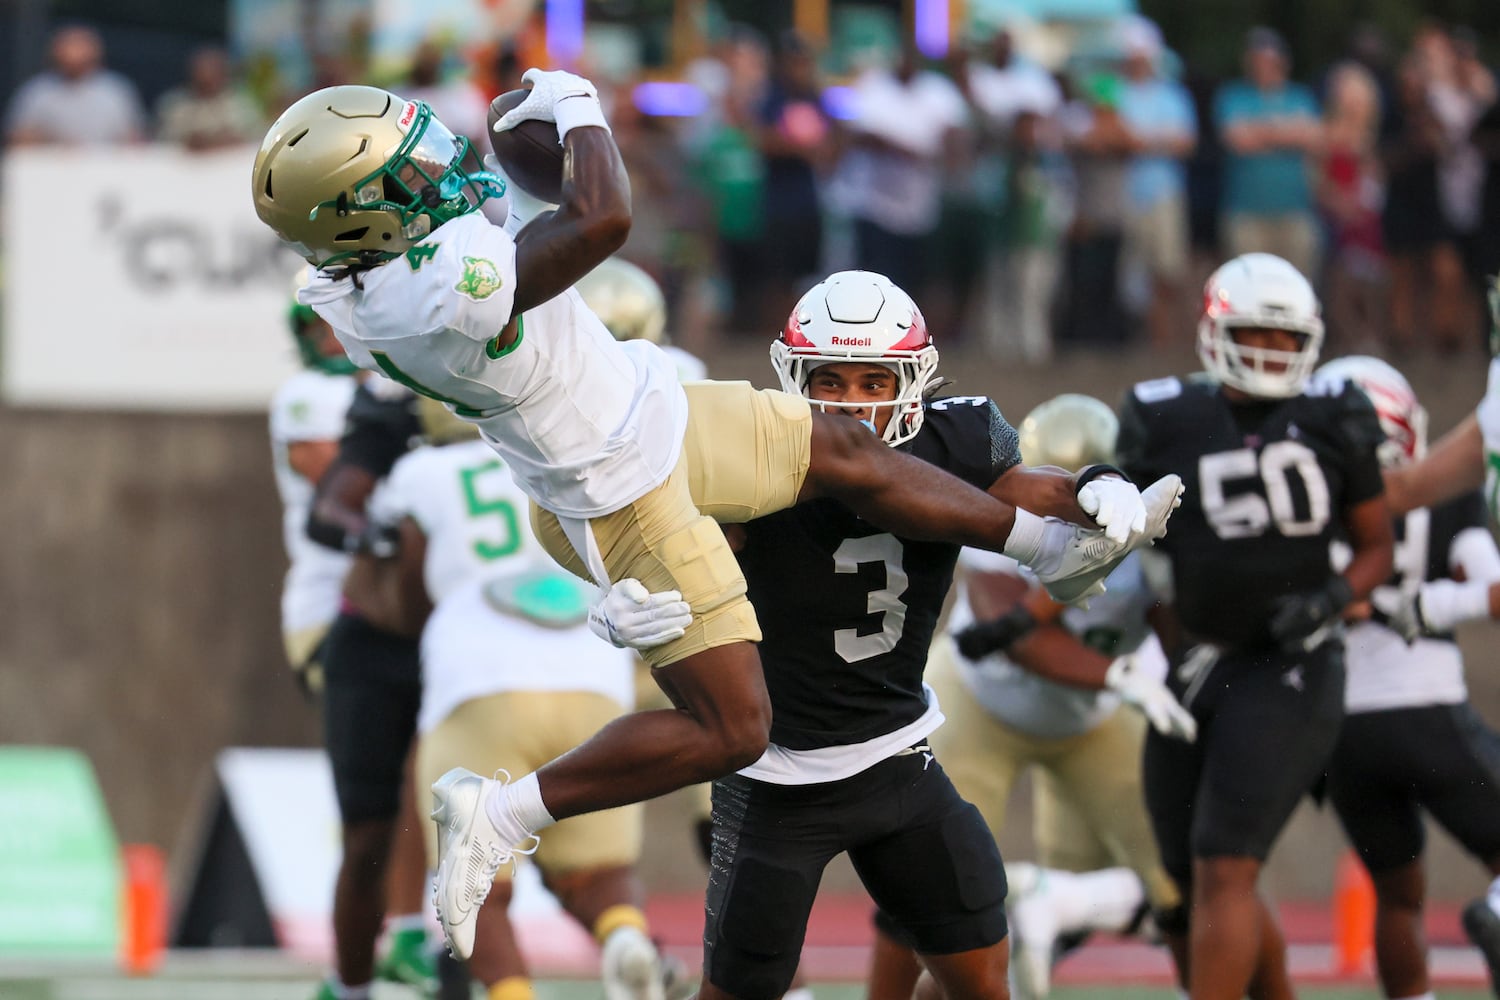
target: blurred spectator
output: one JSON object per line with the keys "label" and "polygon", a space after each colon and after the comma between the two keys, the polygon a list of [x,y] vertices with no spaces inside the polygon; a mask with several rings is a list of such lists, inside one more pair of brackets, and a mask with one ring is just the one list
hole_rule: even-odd
{"label": "blurred spectator", "polygon": [[764,160],[764,209],[770,272],[767,298],[770,312],[788,313],[803,290],[815,283],[822,264],[823,227],[817,172],[827,166],[832,147],[832,122],[823,106],[815,52],[803,37],[789,32],[782,37],[771,82],[759,110],[758,146]]}
{"label": "blurred spectator", "polygon": [[1044,69],[1015,54],[1013,34],[1008,30],[1003,29],[996,32],[989,42],[988,61],[974,60],[965,67],[966,89],[974,104],[982,114],[984,126],[1003,135],[1009,132],[1017,115],[1029,111],[1048,119],[1063,104],[1061,91],[1053,77]]}
{"label": "blurred spectator", "polygon": [[[1477,124],[1471,139],[1485,163],[1485,180],[1480,197],[1480,219],[1473,251],[1472,273],[1483,279],[1500,273],[1500,101],[1490,106]],[[1482,316],[1480,324],[1480,338],[1488,338],[1488,324]]]}
{"label": "blurred spectator", "polygon": [[1019,110],[1012,120],[1010,151],[1006,167],[1006,187],[1001,226],[1000,280],[985,283],[993,294],[986,300],[993,310],[986,343],[992,357],[1008,357],[1015,343],[1026,362],[1037,364],[1051,360],[1053,351],[1052,310],[1059,277],[1062,237],[1073,215],[1073,183],[1068,161],[1051,137],[1052,120],[1035,110]]}
{"label": "blurred spectator", "polygon": [[1400,65],[1397,81],[1397,128],[1382,152],[1388,184],[1382,227],[1391,267],[1390,296],[1391,343],[1398,352],[1417,347],[1419,338],[1450,347],[1458,347],[1467,335],[1463,261],[1456,231],[1445,207],[1440,177],[1449,133],[1437,111],[1431,88],[1435,47],[1418,40]]}
{"label": "blurred spectator", "polygon": [[1225,146],[1222,237],[1226,257],[1261,250],[1284,258],[1304,274],[1317,275],[1320,249],[1309,177],[1309,158],[1321,149],[1322,133],[1317,102],[1308,88],[1289,81],[1290,56],[1283,38],[1269,28],[1255,28],[1249,33],[1244,54],[1245,79],[1226,83],[1215,96],[1215,123]]}
{"label": "blurred spectator", "polygon": [[1065,288],[1057,338],[1069,344],[1124,345],[1129,331],[1120,295],[1119,276],[1126,215],[1127,171],[1138,143],[1120,115],[1121,79],[1109,74],[1093,74],[1084,81],[1081,97],[1065,109],[1064,146],[1072,154],[1078,200],[1066,243]]}
{"label": "blurred spectator", "polygon": [[938,73],[919,69],[915,47],[908,39],[894,69],[871,68],[854,83],[851,146],[840,163],[837,178],[839,204],[854,223],[855,267],[882,273],[921,302],[928,284],[927,254],[939,221],[944,165],[966,120],[964,101],[954,83]]}
{"label": "blurred spectator", "polygon": [[697,178],[711,205],[721,274],[728,284],[730,303],[729,329],[737,333],[762,328],[767,312],[765,290],[771,269],[763,243],[765,167],[757,143],[759,127],[758,110],[765,94],[768,61],[763,40],[751,30],[741,27],[734,30],[716,57],[700,60],[698,75],[719,80],[723,89],[710,90],[710,112],[695,123],[691,141]]}
{"label": "blurred spectator", "polygon": [[457,135],[467,136],[481,155],[490,151],[487,133],[488,101],[466,74],[452,75],[445,73],[448,51],[435,40],[425,39],[414,50],[406,81],[394,89],[408,100],[423,101],[432,107],[438,118]]}
{"label": "blurred spectator", "polygon": [[194,51],[188,62],[188,78],[185,84],[164,94],[157,105],[157,138],[197,151],[226,147],[259,140],[265,123],[255,103],[236,86],[231,86],[231,67],[228,54],[217,46],[205,46]]}
{"label": "blurred spectator", "polygon": [[98,32],[87,26],[68,26],[54,33],[50,46],[51,69],[28,80],[13,97],[6,119],[7,144],[14,146],[49,144],[66,145],[108,145],[140,141],[144,136],[144,112],[136,87],[123,77],[103,67],[104,46]]}
{"label": "blurred spectator", "polygon": [[1182,333],[1190,328],[1183,295],[1189,264],[1189,237],[1185,161],[1196,147],[1197,121],[1191,98],[1180,84],[1161,75],[1162,39],[1156,24],[1141,16],[1126,20],[1121,30],[1125,80],[1120,95],[1120,115],[1135,141],[1135,155],[1127,170],[1127,256],[1145,268],[1150,280],[1150,298],[1145,317],[1151,346],[1160,350],[1182,340]]}
{"label": "blurred spectator", "polygon": [[1325,305],[1330,353],[1369,353],[1385,341],[1385,301],[1386,265],[1380,215],[1384,201],[1384,183],[1377,148],[1382,113],[1379,86],[1375,76],[1361,63],[1347,61],[1337,64],[1328,75],[1324,107],[1326,144],[1318,173],[1316,196],[1328,238],[1328,258],[1323,299]]}

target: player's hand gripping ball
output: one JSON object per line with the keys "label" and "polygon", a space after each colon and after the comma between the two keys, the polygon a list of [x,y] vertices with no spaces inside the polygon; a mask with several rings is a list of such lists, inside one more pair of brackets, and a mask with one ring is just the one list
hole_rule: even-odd
{"label": "player's hand gripping ball", "polygon": [[504,131],[496,132],[493,127],[505,114],[522,104],[531,94],[531,89],[519,89],[499,95],[491,104],[488,117],[490,140],[496,159],[510,182],[532,196],[550,204],[560,203],[563,173],[564,151],[554,122],[537,119],[523,120]]}

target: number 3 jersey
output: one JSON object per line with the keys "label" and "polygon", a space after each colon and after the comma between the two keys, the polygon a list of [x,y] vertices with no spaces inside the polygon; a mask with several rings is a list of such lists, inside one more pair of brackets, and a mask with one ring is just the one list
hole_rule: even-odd
{"label": "number 3 jersey", "polygon": [[[417,728],[425,733],[465,701],[503,691],[592,691],[604,694],[628,709],[633,703],[633,654],[599,641],[585,624],[592,589],[556,566],[529,531],[527,498],[507,467],[483,441],[417,448],[400,459],[370,502],[373,517],[390,524],[410,516],[426,537],[423,582],[434,607],[422,634],[423,696]],[[576,615],[557,614],[562,604],[572,605]]]}
{"label": "number 3 jersey", "polygon": [[[773,709],[770,751],[742,774],[774,783],[795,784],[840,780],[918,741],[943,721],[922,680],[927,654],[953,575],[959,546],[897,538],[865,522],[836,501],[824,499],[805,503],[746,524],[747,541],[738,558],[764,635],[759,650]],[[1017,435],[992,401],[983,397],[951,397],[929,403],[922,429],[907,447],[913,454],[984,490],[1020,461]]]}
{"label": "number 3 jersey", "polygon": [[319,271],[299,297],[331,325],[352,360],[449,405],[456,413],[477,423],[526,491],[542,507],[560,515],[587,518],[617,511],[664,481],[677,463],[687,419],[687,403],[672,362],[654,345],[641,341],[618,343],[572,289],[522,314],[515,342],[500,347],[500,335],[511,319],[516,286],[516,245],[509,235],[476,212],[448,221],[402,256],[352,278],[335,279]]}
{"label": "number 3 jersey", "polygon": [[1382,493],[1384,487],[1375,448],[1383,438],[1373,406],[1359,388],[1340,382],[1336,393],[1231,404],[1212,380],[1168,378],[1137,384],[1122,403],[1116,460],[1138,482],[1150,482],[1170,472],[1183,477],[1184,499],[1159,547],[1171,558],[1176,612],[1190,636],[1244,649],[1270,645],[1267,623],[1275,600],[1284,595],[1316,589],[1330,579],[1329,545],[1342,531],[1342,513]]}

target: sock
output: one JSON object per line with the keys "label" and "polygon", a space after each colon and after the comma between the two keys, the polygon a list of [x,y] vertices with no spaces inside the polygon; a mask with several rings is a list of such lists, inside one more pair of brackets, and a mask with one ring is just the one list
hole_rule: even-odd
{"label": "sock", "polygon": [[1392,1000],[1436,1000],[1435,992],[1429,991],[1419,995],[1414,995],[1410,997],[1400,998],[1392,998]]}
{"label": "sock", "polygon": [[498,831],[511,831],[520,828],[520,833],[515,839],[514,847],[532,834],[556,822],[543,804],[536,774],[533,772],[502,787],[503,793],[491,785],[492,793],[485,797],[484,804],[489,818]]}
{"label": "sock", "polygon": [[370,1000],[372,984],[368,983],[356,986],[349,986],[344,984],[334,975],[329,978],[328,984],[333,995],[340,1000]]}
{"label": "sock", "polygon": [[601,945],[617,930],[623,927],[633,927],[644,935],[649,936],[648,925],[644,914],[638,907],[628,904],[618,904],[609,907],[595,920],[592,931],[595,938]]}
{"label": "sock", "polygon": [[1497,877],[1488,887],[1486,899],[1487,904],[1491,910],[1500,916],[1500,877]]}
{"label": "sock", "polygon": [[421,913],[411,913],[388,917],[386,923],[387,930],[392,937],[418,932],[425,938],[427,931],[426,916]]}
{"label": "sock", "polygon": [[783,995],[782,1000],[814,1000],[814,994],[810,987],[803,986],[790,989]]}
{"label": "sock", "polygon": [[1124,868],[1112,868],[1086,873],[1077,873],[1046,869],[1037,891],[1049,902],[1060,932],[1085,930],[1122,931],[1129,925],[1144,898],[1144,889],[1132,870]]}
{"label": "sock", "polygon": [[1016,559],[1019,563],[1029,566],[1039,553],[1041,548],[1045,525],[1044,519],[1017,507],[1013,525],[1004,545],[1004,554]]}
{"label": "sock", "polygon": [[501,979],[489,987],[486,994],[487,1000],[534,1000],[534,990],[531,980],[525,976],[514,976]]}

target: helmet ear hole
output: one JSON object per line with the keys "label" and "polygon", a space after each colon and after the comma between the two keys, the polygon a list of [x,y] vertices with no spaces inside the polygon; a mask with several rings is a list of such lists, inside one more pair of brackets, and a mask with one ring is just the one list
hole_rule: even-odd
{"label": "helmet ear hole", "polygon": [[334,238],[336,242],[356,242],[364,237],[370,228],[366,226],[356,229],[347,231],[337,234]]}

